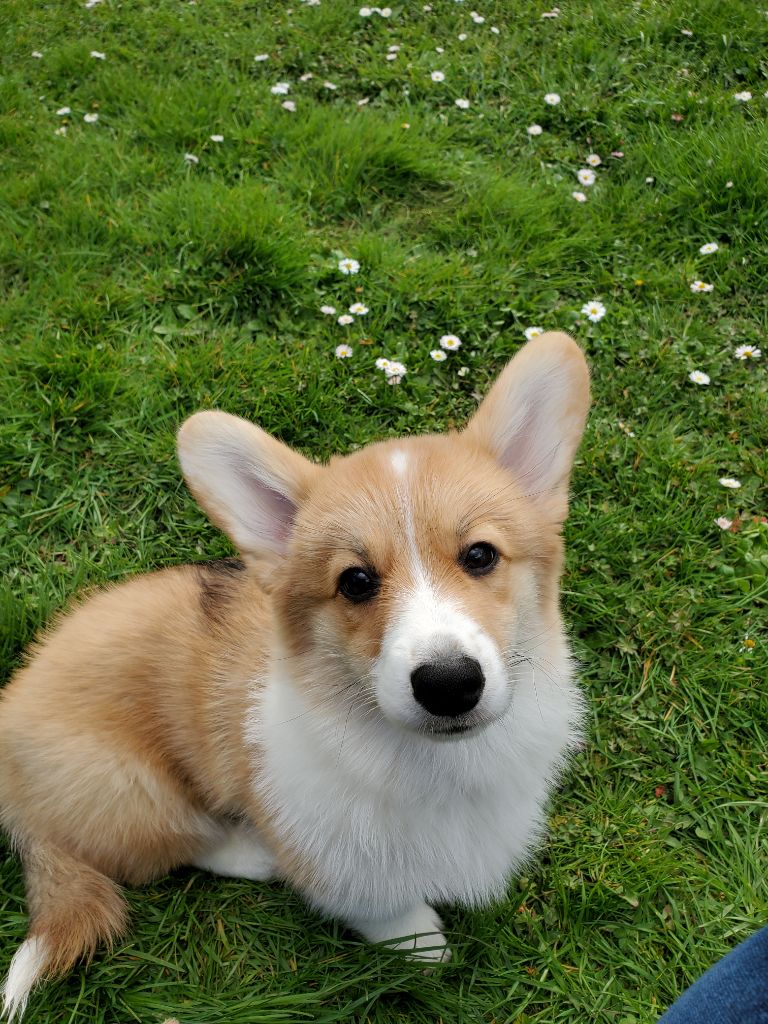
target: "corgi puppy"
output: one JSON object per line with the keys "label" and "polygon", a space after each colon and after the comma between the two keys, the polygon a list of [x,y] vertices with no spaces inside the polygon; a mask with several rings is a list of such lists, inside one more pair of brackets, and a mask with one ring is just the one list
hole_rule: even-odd
{"label": "corgi puppy", "polygon": [[435,903],[479,906],[500,896],[542,832],[547,799],[580,733],[582,699],[575,681],[558,601],[569,478],[588,412],[588,369],[579,347],[566,334],[548,333],[525,345],[503,371],[463,431],[377,442],[321,467],[249,423],[220,411],[199,412],[184,423],[177,438],[181,468],[194,497],[239,550],[241,559],[183,565],[134,578],[87,598],[45,634],[0,697],[0,822],[22,858],[30,917],[28,935],[12,959],[3,992],[6,1016],[22,1014],[37,981],[61,974],[124,931],[127,912],[120,885],[141,885],[184,864],[249,880],[284,879],[318,910],[343,922],[371,943],[386,943],[429,961],[449,957]]}

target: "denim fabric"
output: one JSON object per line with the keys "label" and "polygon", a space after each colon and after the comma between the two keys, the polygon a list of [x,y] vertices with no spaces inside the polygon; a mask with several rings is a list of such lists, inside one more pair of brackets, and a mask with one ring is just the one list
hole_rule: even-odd
{"label": "denim fabric", "polygon": [[656,1024],[768,1024],[768,927],[765,927],[738,946],[712,967],[687,990],[659,1020]]}

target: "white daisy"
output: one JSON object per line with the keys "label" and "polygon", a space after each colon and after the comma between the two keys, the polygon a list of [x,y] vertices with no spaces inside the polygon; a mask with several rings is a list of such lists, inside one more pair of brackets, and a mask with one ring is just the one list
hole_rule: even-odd
{"label": "white daisy", "polygon": [[210,140],[216,143],[220,143],[224,141],[224,136],[220,134],[213,134],[209,136]]}
{"label": "white daisy", "polygon": [[400,51],[401,47],[400,45],[396,44],[391,44],[388,48],[388,52],[392,53],[396,53]]}
{"label": "white daisy", "polygon": [[279,82],[272,86],[270,90],[273,95],[286,95],[290,90],[290,84],[285,82]]}
{"label": "white daisy", "polygon": [[680,31],[682,35],[686,36],[687,37],[692,37],[694,33],[693,32],[692,30],[686,29],[681,29]]}
{"label": "white daisy", "polygon": [[749,102],[752,98],[752,92],[745,90],[734,94],[734,99],[739,102]]}
{"label": "white daisy", "polygon": [[299,82],[306,82],[311,80],[314,76],[312,72],[308,72],[303,74],[299,77]]}
{"label": "white daisy", "polygon": [[571,194],[572,198],[578,202],[582,203],[587,201],[587,197],[586,194],[580,191],[573,191]]}
{"label": "white daisy", "polygon": [[370,17],[374,12],[372,8],[368,7],[361,7],[359,10],[359,17]]}
{"label": "white daisy", "polygon": [[736,348],[734,355],[736,358],[743,361],[759,359],[761,356],[761,349],[749,344],[745,344]]}
{"label": "white daisy", "polygon": [[86,113],[82,119],[87,123],[93,123],[97,122],[99,118],[99,114],[94,112],[95,113]]}
{"label": "white daisy", "polygon": [[596,174],[591,168],[581,168],[577,173],[577,177],[580,183],[585,186],[592,186],[596,180]]}
{"label": "white daisy", "polygon": [[598,322],[606,315],[606,307],[600,302],[596,300],[591,300],[582,306],[581,311],[591,322]]}
{"label": "white daisy", "polygon": [[439,343],[442,348],[449,351],[456,351],[462,344],[461,339],[457,336],[452,334],[448,334],[443,336],[439,339]]}
{"label": "white daisy", "polygon": [[96,59],[105,60],[106,54],[103,52],[95,50],[90,51],[90,56]]}
{"label": "white daisy", "polygon": [[349,313],[353,314],[357,316],[361,316],[366,314],[370,311],[367,306],[360,302],[357,302],[352,304],[349,308]]}
{"label": "white daisy", "polygon": [[390,7],[379,8],[378,12],[381,17],[387,18],[391,17],[392,11]]}
{"label": "white daisy", "polygon": [[714,285],[702,281],[697,279],[690,284],[690,290],[695,293],[702,292],[706,293],[713,291]]}
{"label": "white daisy", "polygon": [[689,380],[694,383],[700,385],[706,385],[710,384],[710,377],[702,371],[694,370],[689,375]]}
{"label": "white daisy", "polygon": [[457,372],[458,376],[463,377],[467,376],[469,372],[469,366],[461,366]]}
{"label": "white daisy", "polygon": [[333,91],[338,89],[337,85],[329,81],[324,81],[323,86],[325,89]]}
{"label": "white daisy", "polygon": [[526,130],[529,136],[539,136],[543,133],[543,129],[541,125],[537,124],[533,124],[528,126]]}
{"label": "white daisy", "polygon": [[719,483],[724,487],[731,489],[738,489],[742,486],[740,481],[734,478],[723,477],[725,478],[719,478]]}
{"label": "white daisy", "polygon": [[717,243],[713,242],[702,244],[702,246],[699,249],[699,253],[704,254],[711,254],[718,251],[719,247]]}
{"label": "white daisy", "polygon": [[267,53],[261,53],[263,54],[258,54],[254,56],[253,61],[259,63],[268,60],[270,55]]}
{"label": "white daisy", "polygon": [[490,31],[494,34],[498,35],[500,34],[500,30],[499,28],[495,26],[491,26]]}
{"label": "white daisy", "polygon": [[281,103],[282,108],[290,112],[296,112],[296,105],[295,101],[291,100],[286,100]]}
{"label": "white daisy", "polygon": [[71,107],[65,106],[57,109],[56,114],[58,116],[66,116],[71,114]]}
{"label": "white daisy", "polygon": [[543,19],[551,19],[559,17],[559,8],[553,8],[552,11],[544,12],[539,16]]}
{"label": "white daisy", "polygon": [[67,134],[67,125],[61,125],[56,129],[54,133],[55,135],[64,136]]}
{"label": "white daisy", "polygon": [[731,528],[733,521],[725,516],[721,516],[717,518],[716,517],[715,522],[721,530],[728,530]]}
{"label": "white daisy", "polygon": [[320,312],[326,315],[335,315],[337,311],[335,306],[328,305],[324,305],[320,307]]}
{"label": "white daisy", "polygon": [[439,362],[444,361],[448,358],[447,354],[444,350],[440,349],[430,350],[430,356],[434,361]]}
{"label": "white daisy", "polygon": [[352,347],[346,344],[341,344],[336,347],[335,352],[335,356],[340,359],[351,358],[353,353]]}
{"label": "white daisy", "polygon": [[433,82],[443,82],[445,79],[445,74],[441,71],[437,70],[430,73],[430,77]]}
{"label": "white daisy", "polygon": [[385,60],[392,61],[397,59],[398,55],[397,51],[388,52],[385,56]]}
{"label": "white daisy", "polygon": [[543,334],[544,332],[543,328],[537,326],[533,326],[524,330],[524,334],[527,340],[530,341]]}
{"label": "white daisy", "polygon": [[36,59],[42,59],[43,55],[43,53],[39,51],[32,51],[31,56]]}
{"label": "white daisy", "polygon": [[465,41],[468,37],[467,33],[460,33],[457,37],[459,41]]}
{"label": "white daisy", "polygon": [[596,153],[592,153],[587,156],[585,162],[591,167],[596,167],[601,165],[602,161],[600,156]]}
{"label": "white daisy", "polygon": [[199,163],[199,157],[192,153],[188,152],[184,154],[184,160],[189,164],[195,164],[195,165]]}
{"label": "white daisy", "polygon": [[470,106],[470,101],[465,98],[457,98],[454,102],[457,107],[461,109],[468,109]]}
{"label": "white daisy", "polygon": [[358,261],[350,258],[342,258],[338,264],[338,269],[345,275],[350,275],[357,274],[360,269],[360,265]]}
{"label": "white daisy", "polygon": [[375,362],[376,369],[385,370],[390,366],[390,360],[384,357],[379,357]]}
{"label": "white daisy", "polygon": [[402,376],[407,373],[407,368],[401,362],[395,361],[388,361],[387,365],[384,368],[385,375],[389,378],[396,378],[395,382],[399,382]]}
{"label": "white daisy", "polygon": [[337,323],[343,326],[348,326],[354,322],[354,316],[347,314],[343,314],[337,318]]}
{"label": "white daisy", "polygon": [[552,106],[557,105],[561,102],[561,98],[559,94],[555,93],[548,93],[544,95],[544,102],[548,105]]}
{"label": "white daisy", "polygon": [[477,11],[473,11],[469,13],[471,18],[475,24],[483,24],[485,21],[485,17],[480,15]]}

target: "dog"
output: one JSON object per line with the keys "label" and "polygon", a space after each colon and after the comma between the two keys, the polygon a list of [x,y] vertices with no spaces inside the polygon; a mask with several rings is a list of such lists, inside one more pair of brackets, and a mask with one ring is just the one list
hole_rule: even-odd
{"label": "dog", "polygon": [[563,333],[547,333],[524,345],[501,373],[463,431],[382,441],[319,466],[243,419],[216,410],[196,413],[182,425],[177,438],[181,468],[194,498],[237,547],[241,558],[189,564],[141,575],[88,597],[44,635],[0,697],[0,821],[22,859],[30,917],[29,932],[12,960],[3,991],[5,1015],[21,1016],[36,982],[62,974],[125,931],[126,907],[120,885],[142,885],[184,864],[235,878],[288,881],[314,907],[374,943],[384,943],[433,964],[450,956],[435,904],[483,905],[503,895],[510,876],[526,859],[542,834],[547,800],[580,736],[584,709],[558,604],[569,479],[589,407],[589,373],[578,344]]}

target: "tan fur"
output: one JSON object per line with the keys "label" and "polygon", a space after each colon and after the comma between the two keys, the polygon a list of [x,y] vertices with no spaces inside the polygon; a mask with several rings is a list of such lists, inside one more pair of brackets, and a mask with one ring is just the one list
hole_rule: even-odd
{"label": "tan fur", "polygon": [[83,956],[89,960],[101,944],[111,946],[114,939],[125,932],[127,921],[127,906],[117,885],[104,875],[53,846],[41,847],[33,844],[23,851],[22,857],[27,885],[30,918],[29,937],[45,937],[50,951],[46,974],[50,977],[67,972]]}
{"label": "tan fur", "polygon": [[[242,729],[275,643],[281,644],[299,682],[318,709],[328,697],[326,676],[317,673],[314,653],[322,644],[334,646],[353,668],[378,655],[393,601],[412,581],[403,496],[405,488],[419,553],[432,575],[500,643],[519,599],[523,568],[534,576],[546,619],[559,623],[557,588],[563,557],[560,535],[567,481],[548,495],[532,495],[499,466],[485,432],[504,396],[498,383],[466,432],[378,443],[320,469],[261,432],[271,453],[279,451],[288,484],[301,498],[288,557],[259,557],[244,549],[245,570],[184,566],[138,577],[89,597],[42,637],[0,697],[0,821],[22,853],[28,883],[32,936],[44,934],[52,948],[48,972],[62,971],[124,930],[125,906],[115,883],[140,884],[194,860],[231,818],[248,819],[268,842],[281,874],[302,890],[313,879],[313,865],[276,835],[254,780],[259,771]],[[338,598],[338,576],[346,567],[374,564],[384,583],[374,610]],[[499,570],[482,583],[463,572],[457,561],[461,551],[479,541],[491,541],[502,555]],[[237,539],[239,526],[206,490],[205,480],[189,477],[190,486],[213,519]],[[586,411],[587,371],[573,433],[574,451]],[[582,359],[574,344],[562,342],[563,359]],[[406,457],[403,475],[392,467],[394,451]],[[188,444],[197,426],[194,418],[184,429]]]}

